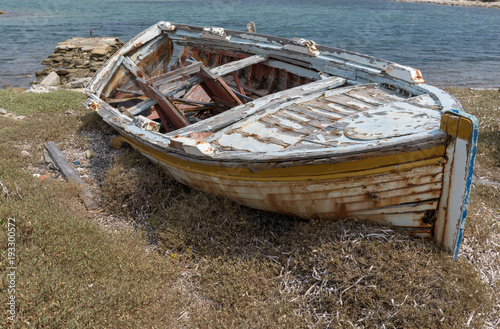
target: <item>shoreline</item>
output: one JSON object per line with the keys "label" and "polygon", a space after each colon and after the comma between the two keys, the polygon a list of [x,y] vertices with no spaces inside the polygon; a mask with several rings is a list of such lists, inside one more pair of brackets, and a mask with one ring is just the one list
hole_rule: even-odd
{"label": "shoreline", "polygon": [[442,5],[455,6],[471,7],[492,8],[500,8],[500,1],[492,2],[485,2],[474,0],[475,1],[465,0],[387,0],[390,1],[400,2],[417,3],[422,3]]}

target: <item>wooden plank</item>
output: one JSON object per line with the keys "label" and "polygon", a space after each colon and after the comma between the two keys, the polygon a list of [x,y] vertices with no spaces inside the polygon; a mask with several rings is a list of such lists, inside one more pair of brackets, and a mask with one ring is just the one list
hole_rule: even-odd
{"label": "wooden plank", "polygon": [[389,102],[385,101],[385,102],[372,97],[366,96],[359,93],[350,93],[352,94],[347,94],[348,97],[350,97],[359,102],[363,102],[371,105],[375,107],[376,107],[387,104]]}
{"label": "wooden plank", "polygon": [[430,210],[437,210],[438,200],[430,200],[428,201],[411,204],[404,204],[387,207],[378,208],[363,210],[355,213],[357,214],[370,215],[377,214],[397,214],[413,212],[418,212]]}
{"label": "wooden plank", "polygon": [[[264,123],[259,121],[255,121],[237,129],[236,131],[246,136],[253,137],[259,140],[265,140],[278,145],[287,146],[297,143],[304,135],[294,133],[293,129],[289,131],[281,129],[278,127],[269,128],[269,126]],[[237,144],[235,148],[238,148]]]}
{"label": "wooden plank", "polygon": [[123,57],[122,64],[137,78],[142,78],[147,80],[148,78],[148,76],[128,57]]}
{"label": "wooden plank", "polygon": [[328,112],[322,109],[317,108],[313,106],[309,106],[309,104],[308,103],[306,107],[310,109],[311,111],[319,114],[325,116],[329,117],[332,121],[336,121],[341,119],[345,117],[346,115],[341,114],[337,112],[332,112],[330,111]]}
{"label": "wooden plank", "polygon": [[319,113],[312,111],[308,106],[307,108],[308,103],[303,103],[296,106],[291,106],[285,109],[300,114],[309,120],[316,120],[322,122],[326,122],[331,123],[337,120],[331,120],[331,116],[326,116]]}
{"label": "wooden plank", "polygon": [[383,102],[388,100],[391,101],[403,101],[407,99],[408,97],[406,96],[389,89],[382,87],[373,87],[375,88],[370,88],[365,90],[366,93],[371,97],[373,97]]}
{"label": "wooden plank", "polygon": [[201,67],[199,74],[203,80],[201,84],[202,87],[209,96],[215,101],[229,108],[242,104],[241,100],[238,97],[226,83],[223,79],[214,74],[209,70],[204,67]]}
{"label": "wooden plank", "polygon": [[166,82],[172,81],[191,76],[193,74],[199,71],[202,64],[201,62],[195,62],[194,64],[188,65],[160,75],[152,78],[147,81],[151,84],[157,86]]}
{"label": "wooden plank", "polygon": [[100,85],[98,89],[95,94],[98,96],[100,96],[103,90],[107,85],[111,79],[120,67],[123,60],[123,56],[120,56],[116,61],[111,68],[106,74],[102,80]]}
{"label": "wooden plank", "polygon": [[66,159],[55,143],[51,141],[45,144],[47,150],[52,159],[63,175],[65,177],[71,182],[76,183],[81,186],[81,191],[79,195],[88,211],[95,211],[100,207],[94,199],[94,196],[86,184],[76,172]]}
{"label": "wooden plank", "polygon": [[216,67],[210,70],[213,75],[217,77],[221,77],[230,73],[235,72],[246,67],[251,66],[265,61],[269,58],[266,56],[258,55],[254,55],[235,61]]}
{"label": "wooden plank", "polygon": [[273,125],[275,129],[278,129],[282,131],[293,131],[304,135],[308,135],[316,131],[317,129],[304,123],[297,120],[293,120],[288,117],[281,117],[273,114],[260,118],[259,121],[269,123],[267,124]]}
{"label": "wooden plank", "polygon": [[441,186],[436,185],[430,187],[434,188],[430,190],[428,186],[421,186],[404,189],[396,192],[383,192],[379,194],[382,198],[378,199],[370,199],[367,195],[355,196],[342,196],[330,195],[327,197],[322,197],[317,199],[293,198],[283,198],[284,195],[269,197],[275,200],[279,199],[279,202],[285,209],[291,207],[298,202],[307,203],[315,208],[317,213],[332,214],[330,213],[341,212],[335,210],[336,206],[340,209],[345,209],[346,212],[352,212],[382,207],[387,207],[405,203],[413,203],[421,201],[438,200],[441,194]]}
{"label": "wooden plank", "polygon": [[[186,126],[190,124],[190,123],[185,117],[182,112],[177,109],[173,103],[156,88],[148,84],[146,80],[141,78],[136,79],[144,93],[149,97],[156,100],[158,106],[156,109],[159,114],[165,129],[168,129],[168,125],[167,122],[171,124],[175,130]],[[165,115],[162,118],[162,112]]]}
{"label": "wooden plank", "polygon": [[364,111],[375,108],[373,105],[360,100],[357,100],[347,95],[336,95],[332,100],[337,104],[359,111]]}
{"label": "wooden plank", "polygon": [[[256,121],[262,124],[268,128],[275,129],[277,129],[276,123],[279,121],[275,120],[266,120],[267,117],[265,117],[258,121]],[[306,136],[306,134],[298,132],[298,131],[290,129],[284,129],[281,126],[280,133],[285,133],[292,136],[297,137],[302,137]]]}
{"label": "wooden plank", "polygon": [[342,114],[346,116],[348,116],[359,112],[359,110],[337,103],[332,101],[333,102],[328,103],[328,105],[331,109],[333,111],[337,113]]}
{"label": "wooden plank", "polygon": [[324,98],[319,98],[317,99],[306,103],[308,104],[306,105],[330,112],[332,108],[327,104],[331,103],[332,102]]}
{"label": "wooden plank", "polygon": [[269,136],[256,136],[255,134],[251,134],[244,131],[238,131],[239,134],[244,137],[251,138],[263,143],[274,144],[286,147],[290,145],[290,144],[285,142],[282,140],[275,137]]}

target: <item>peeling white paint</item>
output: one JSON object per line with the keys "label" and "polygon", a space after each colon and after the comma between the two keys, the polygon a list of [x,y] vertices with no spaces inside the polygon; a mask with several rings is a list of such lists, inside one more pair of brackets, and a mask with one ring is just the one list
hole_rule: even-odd
{"label": "peeling white paint", "polygon": [[261,152],[278,151],[283,149],[285,147],[274,144],[271,144],[259,141],[254,138],[241,136],[240,134],[229,134],[227,135],[223,135],[218,141],[219,145],[226,147],[233,147],[238,149],[243,150],[254,152]]}

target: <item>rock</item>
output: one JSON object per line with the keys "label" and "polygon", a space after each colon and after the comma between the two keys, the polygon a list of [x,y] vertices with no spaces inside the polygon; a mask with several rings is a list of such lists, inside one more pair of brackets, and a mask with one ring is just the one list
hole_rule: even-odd
{"label": "rock", "polygon": [[111,48],[108,46],[100,46],[102,47],[98,47],[92,50],[92,55],[102,56],[105,55],[111,51]]}
{"label": "rock", "polygon": [[39,71],[38,70],[35,74],[37,77],[49,75],[48,74],[52,71],[48,68],[44,68],[43,70]]}
{"label": "rock", "polygon": [[74,73],[76,78],[81,78],[88,77],[90,73],[90,69],[86,68],[80,68],[75,72],[77,73]]}
{"label": "rock", "polygon": [[0,108],[0,114],[5,115],[9,112],[8,111],[2,108]]}
{"label": "rock", "polygon": [[91,159],[98,156],[99,154],[93,150],[91,149],[90,149],[86,151],[85,154],[87,158],[87,159]]}
{"label": "rock", "polygon": [[108,46],[112,46],[119,45],[121,41],[117,38],[103,38],[102,41],[102,43],[104,43],[108,45]]}
{"label": "rock", "polygon": [[77,79],[77,80],[70,82],[66,85],[69,86],[71,88],[83,88],[89,83],[91,79],[90,77],[86,77],[86,78]]}
{"label": "rock", "polygon": [[68,70],[64,69],[60,69],[55,72],[60,76],[64,76],[69,74],[70,72]]}
{"label": "rock", "polygon": [[76,59],[74,62],[75,65],[78,66],[85,66],[85,67],[89,65],[90,63],[90,61],[85,59]]}
{"label": "rock", "polygon": [[60,79],[56,72],[51,72],[48,76],[44,78],[40,85],[46,87],[52,86],[56,86],[60,85]]}
{"label": "rock", "polygon": [[[102,38],[72,38],[58,44],[54,51],[54,54],[49,55],[48,58],[43,60],[42,63],[47,68],[36,73],[37,79],[41,79],[52,71],[56,71],[60,79],[60,83],[66,85],[70,82],[91,76],[103,65],[106,60],[125,43],[119,39],[112,37],[104,37]],[[87,81],[78,81],[73,86],[80,86]]]}
{"label": "rock", "polygon": [[28,151],[24,150],[21,152],[21,155],[24,157],[29,157],[30,155],[30,153]]}

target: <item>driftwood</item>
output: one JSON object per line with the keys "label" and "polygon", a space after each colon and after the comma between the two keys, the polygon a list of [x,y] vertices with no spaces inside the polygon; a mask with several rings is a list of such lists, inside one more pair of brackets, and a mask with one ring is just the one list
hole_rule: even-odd
{"label": "driftwood", "polygon": [[86,184],[76,172],[58,148],[54,142],[49,142],[45,144],[45,145],[48,152],[52,159],[63,175],[65,177],[71,182],[74,182],[78,184],[82,187],[81,191],[79,195],[88,211],[96,211],[99,207],[97,203],[94,199],[94,196]]}

